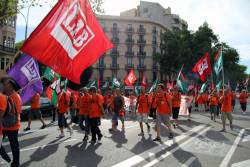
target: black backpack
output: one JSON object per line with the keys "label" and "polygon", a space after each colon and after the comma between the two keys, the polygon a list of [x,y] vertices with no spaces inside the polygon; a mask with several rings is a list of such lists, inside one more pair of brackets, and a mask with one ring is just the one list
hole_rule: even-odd
{"label": "black backpack", "polygon": [[4,114],[2,118],[2,124],[3,128],[10,128],[15,126],[18,121],[18,115],[15,103],[13,101],[10,97],[7,97],[7,107]]}

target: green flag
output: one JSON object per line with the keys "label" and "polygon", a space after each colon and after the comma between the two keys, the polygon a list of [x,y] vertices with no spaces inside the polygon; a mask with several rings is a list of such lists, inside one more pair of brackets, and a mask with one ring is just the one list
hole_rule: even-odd
{"label": "green flag", "polygon": [[158,83],[158,79],[156,79],[151,87],[148,92],[149,93],[154,92],[152,91],[156,90]]}
{"label": "green flag", "polygon": [[216,84],[216,88],[218,92],[219,91],[222,85],[222,81],[221,80]]}
{"label": "green flag", "polygon": [[116,88],[120,88],[121,87],[121,83],[116,79],[118,78],[113,77],[112,80],[112,89]]}
{"label": "green flag", "polygon": [[104,85],[102,86],[102,90],[105,90],[109,88],[109,80],[106,80]]}
{"label": "green flag", "polygon": [[222,70],[223,66],[223,61],[222,50],[218,51],[220,52],[219,55],[214,64],[214,69],[216,76],[219,76],[219,74]]}
{"label": "green flag", "polygon": [[203,86],[202,84],[200,91],[201,94],[205,92],[208,84],[207,83],[206,81],[204,84],[203,82]]}
{"label": "green flag", "polygon": [[60,75],[55,72],[49,67],[47,67],[44,72],[44,78],[45,78],[52,82],[60,78]]}
{"label": "green flag", "polygon": [[89,89],[89,88],[94,87],[98,88],[98,84],[96,79],[93,79],[95,80],[90,81],[86,87]]}
{"label": "green flag", "polygon": [[137,83],[134,88],[135,93],[138,97],[140,94],[140,88],[139,83]]}
{"label": "green flag", "polygon": [[182,67],[177,78],[177,85],[180,89],[182,93],[187,93],[188,91],[188,85],[183,74],[182,73]]}

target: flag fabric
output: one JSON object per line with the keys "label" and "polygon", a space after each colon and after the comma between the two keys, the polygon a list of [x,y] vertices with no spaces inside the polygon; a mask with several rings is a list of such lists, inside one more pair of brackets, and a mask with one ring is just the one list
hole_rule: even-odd
{"label": "flag fabric", "polygon": [[89,88],[94,87],[98,88],[98,82],[95,78],[94,80],[90,81],[86,87],[89,89]]}
{"label": "flag fabric", "polygon": [[211,74],[212,71],[210,61],[209,53],[207,51],[204,56],[197,62],[193,69],[193,72],[197,73],[199,76],[202,82],[205,82],[206,79],[209,74]]}
{"label": "flag fabric", "polygon": [[219,57],[222,50],[222,48],[220,48],[215,57],[215,59],[216,61]]}
{"label": "flag fabric", "polygon": [[109,88],[109,80],[106,80],[104,85],[102,87],[103,91],[104,90]]}
{"label": "flag fabric", "polygon": [[[166,87],[169,89],[173,89],[174,85],[174,81],[173,80],[170,84],[169,80],[167,80]],[[183,77],[185,78],[184,75]]]}
{"label": "flag fabric", "polygon": [[218,92],[220,90],[222,85],[222,81],[221,80],[216,84],[216,88]]}
{"label": "flag fabric", "polygon": [[188,86],[185,78],[183,74],[182,73],[183,65],[178,75],[177,80],[177,86],[180,88],[181,92],[186,93],[188,92]]}
{"label": "flag fabric", "polygon": [[156,90],[158,83],[158,79],[156,79],[151,87],[148,92],[149,93],[150,93]]}
{"label": "flag fabric", "polygon": [[50,87],[47,88],[45,94],[46,92],[46,95],[51,102],[54,107],[57,107],[58,94],[57,94],[55,90],[54,90]]}
{"label": "flag fabric", "polygon": [[135,87],[134,86],[134,90],[137,97],[138,96],[140,95],[140,90],[141,88],[138,83],[137,83]]}
{"label": "flag fabric", "polygon": [[207,82],[206,82],[202,84],[200,91],[201,94],[205,92],[207,88],[207,84],[208,86]]}
{"label": "flag fabric", "polygon": [[214,69],[216,76],[219,76],[219,74],[222,70],[223,66],[223,59],[222,50],[221,48],[218,52],[217,56],[218,54],[218,56],[214,64]]}
{"label": "flag fabric", "polygon": [[113,77],[112,80],[112,89],[116,88],[120,88],[121,87],[121,83],[118,81],[116,77]]}
{"label": "flag fabric", "polygon": [[62,76],[67,78],[72,81],[79,84],[80,82],[80,76],[83,71],[97,61],[100,56],[113,47],[113,45],[103,31],[92,10],[88,0],[59,0],[52,10],[49,13],[40,24],[32,33],[20,50],[30,55],[40,62],[50,67]]}
{"label": "flag fabric", "polygon": [[55,70],[53,70],[49,67],[48,66],[45,70],[43,75],[44,77],[45,78],[51,82],[52,82],[60,78],[61,76],[57,73],[53,71]]}
{"label": "flag fabric", "polygon": [[124,82],[126,85],[127,86],[133,86],[133,85],[137,79],[136,78],[134,71],[135,70],[130,70],[130,71],[124,80]]}
{"label": "flag fabric", "polygon": [[248,86],[249,80],[249,75],[244,84],[244,85],[247,89]]}
{"label": "flag fabric", "polygon": [[39,70],[37,62],[31,57],[29,55],[23,54],[22,56],[16,64],[8,71],[8,75],[14,79],[21,88],[20,97],[21,95],[22,103],[24,104],[28,102],[36,93],[42,93],[43,91],[43,87],[39,72]]}
{"label": "flag fabric", "polygon": [[143,76],[141,86],[145,87],[146,89],[147,85],[147,80],[144,74]]}

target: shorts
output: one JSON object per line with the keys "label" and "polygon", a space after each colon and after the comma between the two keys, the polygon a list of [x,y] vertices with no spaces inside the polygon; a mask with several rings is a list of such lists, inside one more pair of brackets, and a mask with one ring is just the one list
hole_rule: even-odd
{"label": "shorts", "polygon": [[174,107],[172,109],[172,115],[173,119],[176,119],[177,121],[179,114],[179,112],[180,108]]}
{"label": "shorts", "polygon": [[232,115],[232,113],[230,112],[222,112],[221,118],[223,123],[227,122],[226,121],[226,119],[227,117],[229,121],[232,121],[233,120]]}
{"label": "shorts", "polygon": [[247,107],[247,103],[241,103],[241,109],[244,111],[246,111]]}
{"label": "shorts", "polygon": [[210,113],[211,113],[215,114],[217,111],[217,106],[215,105],[211,105],[210,108]]}
{"label": "shorts", "polygon": [[157,114],[156,117],[156,125],[158,126],[162,125],[160,124],[162,123],[167,126],[171,126],[170,119],[170,115],[168,114],[163,115],[161,114]]}
{"label": "shorts", "polygon": [[120,122],[124,122],[124,117],[119,115],[119,113],[114,113],[112,119],[112,121],[114,121],[118,122],[118,118],[122,121]]}
{"label": "shorts", "polygon": [[145,122],[143,123],[148,123],[148,114],[146,113],[139,113],[138,112],[137,117],[138,122],[142,123]]}
{"label": "shorts", "polygon": [[28,115],[30,119],[34,118],[38,118],[38,119],[42,118],[41,112],[40,109],[32,109],[30,110]]}
{"label": "shorts", "polygon": [[193,113],[192,112],[192,106],[191,106],[187,108],[189,109],[188,110],[189,114]]}
{"label": "shorts", "polygon": [[65,113],[62,113],[58,112],[58,124],[59,128],[64,128],[62,127],[67,128],[68,127],[67,120],[65,117]]}

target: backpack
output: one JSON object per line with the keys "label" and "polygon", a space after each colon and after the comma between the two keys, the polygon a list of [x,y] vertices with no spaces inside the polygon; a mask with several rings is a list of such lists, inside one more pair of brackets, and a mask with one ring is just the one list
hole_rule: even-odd
{"label": "backpack", "polygon": [[18,120],[18,115],[15,103],[13,101],[10,97],[7,97],[7,107],[2,118],[2,126],[5,128],[9,128],[13,127],[17,124]]}

